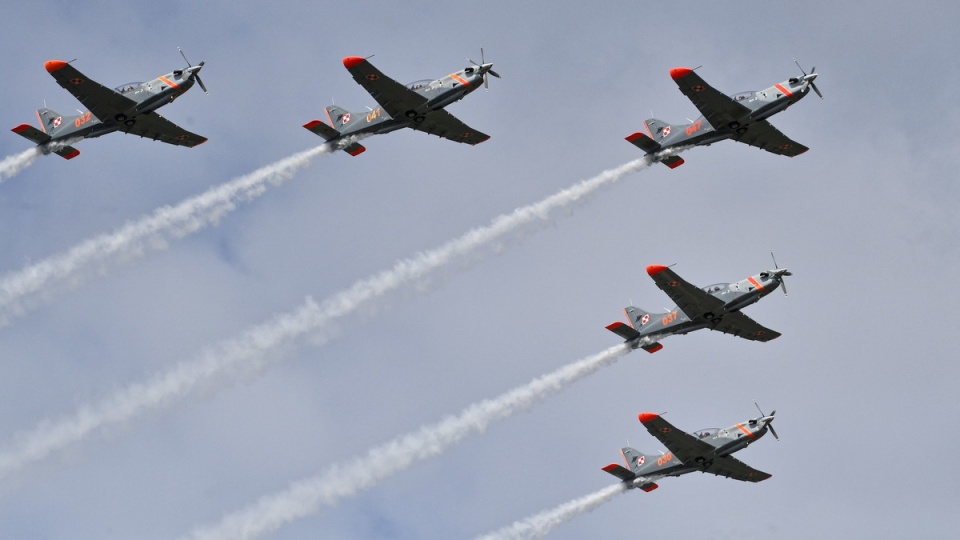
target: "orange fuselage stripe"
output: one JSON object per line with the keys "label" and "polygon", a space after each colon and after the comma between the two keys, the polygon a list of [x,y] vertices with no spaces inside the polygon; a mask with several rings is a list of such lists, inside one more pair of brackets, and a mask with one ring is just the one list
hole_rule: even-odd
{"label": "orange fuselage stripe", "polygon": [[785,95],[788,97],[793,97],[793,94],[790,92],[780,84],[776,84],[775,87]]}
{"label": "orange fuselage stripe", "polygon": [[467,81],[455,74],[450,74],[451,79],[452,78],[461,84],[468,87],[471,85]]}
{"label": "orange fuselage stripe", "polygon": [[740,424],[736,424],[737,429],[738,428],[745,434],[749,437],[754,438],[755,436],[754,434]]}
{"label": "orange fuselage stripe", "polygon": [[179,90],[180,88],[179,86],[170,80],[163,76],[160,76],[159,79],[160,80],[171,87]]}
{"label": "orange fuselage stripe", "polygon": [[763,290],[764,288],[761,284],[752,277],[748,277],[747,280],[759,290]]}

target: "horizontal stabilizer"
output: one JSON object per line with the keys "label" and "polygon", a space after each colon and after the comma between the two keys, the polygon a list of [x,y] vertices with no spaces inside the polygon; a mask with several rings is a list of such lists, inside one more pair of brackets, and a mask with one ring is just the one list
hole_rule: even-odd
{"label": "horizontal stabilizer", "polygon": [[32,141],[37,144],[42,144],[50,140],[52,138],[42,131],[34,127],[27,124],[22,124],[10,130]]}
{"label": "horizontal stabilizer", "polygon": [[662,163],[672,169],[676,168],[684,163],[683,159],[677,155],[671,155],[661,160]]}
{"label": "horizontal stabilizer", "polygon": [[662,149],[662,146],[646,135],[637,131],[625,138],[629,142],[647,153],[654,153]]}
{"label": "horizontal stabilizer", "polygon": [[663,345],[658,342],[653,342],[655,343],[651,343],[640,346],[649,353],[654,353],[662,349]]}
{"label": "horizontal stabilizer", "polygon": [[629,341],[640,337],[640,333],[630,326],[618,321],[606,326],[607,329],[616,334]]}
{"label": "horizontal stabilizer", "polygon": [[326,124],[319,120],[314,120],[302,126],[305,128],[329,141],[340,137],[340,133],[334,128]]}
{"label": "horizontal stabilizer", "polygon": [[604,467],[603,468],[604,471],[621,479],[622,480],[627,481],[632,480],[636,478],[636,474],[624,467],[618,464],[611,464]]}
{"label": "horizontal stabilizer", "polygon": [[73,158],[79,155],[80,151],[71,146],[67,145],[58,148],[53,152],[68,160]]}
{"label": "horizontal stabilizer", "polygon": [[355,142],[343,148],[343,150],[352,156],[356,156],[364,152],[366,148],[358,143]]}

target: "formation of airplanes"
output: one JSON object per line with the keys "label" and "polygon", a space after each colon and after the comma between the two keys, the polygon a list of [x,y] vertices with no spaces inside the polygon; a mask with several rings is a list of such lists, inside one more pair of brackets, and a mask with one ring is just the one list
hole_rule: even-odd
{"label": "formation of airplanes", "polygon": [[[45,107],[36,111],[40,129],[24,123],[11,130],[35,143],[43,154],[55,153],[69,160],[80,154],[72,145],[80,140],[118,131],[175,145],[195,147],[208,139],[186,130],[156,113],[157,109],[172,102],[196,84],[208,92],[199,75],[204,62],[192,65],[181,50],[186,66],[146,82],[127,83],[111,89],[86,76],[68,62],[52,59],[43,65],[56,81],[88,109],[77,115],[63,115]],[[352,112],[333,104],[325,108],[326,122],[316,119],[302,126],[325,140],[329,147],[355,156],[366,151],[359,141],[368,136],[408,128],[473,146],[489,139],[489,135],[470,127],[444,109],[488,83],[488,76],[501,77],[485,59],[481,48],[481,60],[443,77],[402,84],[386,75],[365,58],[353,56],[343,58],[343,66],[379,105],[365,112]],[[669,73],[680,89],[700,111],[702,117],[683,125],[672,125],[654,118],[644,120],[644,129],[625,138],[653,159],[673,168],[685,163],[678,150],[730,139],[792,158],[809,150],[774,128],[766,119],[792,106],[811,91],[823,97],[814,82],[817,75],[814,67],[808,75],[801,67],[802,76],[789,78],[766,89],[727,96],[707,84],[693,69],[675,68]],[[632,347],[652,353],[662,349],[661,339],[705,328],[764,343],[780,336],[779,332],[764,327],[740,312],[780,287],[786,293],[784,278],[792,273],[773,262],[775,267],[733,283],[720,283],[702,287],[692,285],[667,266],[649,265],[646,273],[677,304],[674,309],[654,314],[631,305],[624,309],[628,323],[618,322],[606,326]],[[772,476],[752,468],[731,456],[770,432],[778,438],[772,426],[775,410],[769,416],[760,411],[762,416],[721,429],[704,429],[689,434],[676,428],[656,413],[640,413],[641,424],[669,450],[666,454],[648,455],[628,447],[620,449],[627,466],[612,464],[602,468],[629,487],[651,492],[660,478],[698,471],[756,483]]]}

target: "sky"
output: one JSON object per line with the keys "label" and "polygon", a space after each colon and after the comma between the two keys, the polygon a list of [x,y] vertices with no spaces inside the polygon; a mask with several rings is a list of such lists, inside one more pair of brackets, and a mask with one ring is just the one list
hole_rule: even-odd
{"label": "sky", "polygon": [[[655,312],[673,305],[644,272],[649,264],[667,264],[693,284],[732,282],[779,265],[790,268],[789,297],[775,292],[744,313],[783,336],[764,344],[706,331],[666,339],[656,355],[634,350],[496,419],[333,502],[315,506],[263,533],[264,538],[474,538],[608,488],[618,480],[602,471],[627,444],[650,454],[665,450],[636,419],[639,412],[657,412],[682,430],[727,426],[775,409],[779,442],[767,436],[736,456],[774,477],[757,485],[697,474],[661,480],[658,491],[616,494],[552,530],[550,538],[728,538],[953,537],[959,468],[948,454],[960,445],[953,337],[960,263],[955,104],[958,7],[940,2],[874,2],[870,8],[822,1],[757,5],[679,2],[526,3],[230,2],[37,2],[4,11],[0,125],[36,124],[34,110],[45,106],[69,115],[81,105],[43,70],[45,60],[62,59],[106,86],[153,78],[184,66],[177,47],[202,68],[209,96],[194,87],[160,114],[210,141],[188,150],[117,133],[79,143],[77,159],[42,156],[0,184],[0,285],[37,265],[322,143],[303,127],[332,102],[356,112],[376,104],[341,65],[343,56],[363,56],[400,83],[444,76],[483,56],[502,77],[447,110],[492,139],[474,148],[408,130],[366,139],[364,155],[317,155],[282,179],[170,233],[133,239],[125,251],[94,262],[25,296],[0,327],[0,464],[39,430],[133,396],[163,375],[223,358],[237,363],[0,473],[0,536],[7,538],[183,538],[212,527],[302,480],[329,478],[346,470],[391,471],[396,442],[571,364],[603,354],[622,340],[605,329],[631,303]],[[643,156],[624,140],[652,115],[677,125],[700,115],[668,76],[674,67],[689,67],[725,94],[760,89],[800,74],[794,60],[818,73],[823,99],[810,95],[770,122],[811,151],[791,159],[727,141],[686,151],[678,169],[652,165],[607,182],[588,195],[447,262],[427,257],[470,232]],[[435,265],[332,317],[331,304],[425,262]],[[24,153],[32,143],[12,133],[0,138],[0,159]],[[270,329],[289,333],[273,342],[262,335]]]}

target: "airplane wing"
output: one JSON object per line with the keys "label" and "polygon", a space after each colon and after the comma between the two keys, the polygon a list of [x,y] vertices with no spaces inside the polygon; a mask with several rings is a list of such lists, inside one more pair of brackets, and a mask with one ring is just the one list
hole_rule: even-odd
{"label": "airplane wing", "polygon": [[757,323],[747,316],[740,312],[734,312],[723,314],[721,322],[709,328],[714,330],[729,334],[746,339],[755,341],[766,342],[781,336],[779,332],[767,328]]}
{"label": "airplane wing", "polygon": [[425,119],[419,123],[414,123],[409,126],[416,130],[435,135],[457,142],[475,145],[488,140],[490,136],[472,129],[454,116],[442,109],[438,109],[426,114]]}
{"label": "airplane wing", "polygon": [[729,455],[715,458],[710,466],[704,468],[703,471],[709,473],[737,480],[749,482],[759,482],[767,479],[773,476],[768,473],[752,468],[741,461]]}
{"label": "airplane wing", "polygon": [[692,70],[685,68],[677,68],[670,71],[671,75],[683,94],[687,96],[700,111],[710,124],[715,127],[725,126],[731,122],[749,115],[751,111],[746,107],[738,103],[732,98],[722,93],[709,85],[698,75]]}
{"label": "airplane wing", "polygon": [[693,319],[709,312],[718,313],[723,312],[724,302],[704,291],[698,287],[687,282],[668,267],[656,265],[647,266],[647,271],[658,287],[668,295],[686,315]]}
{"label": "airplane wing", "polygon": [[701,440],[696,437],[678,429],[658,415],[650,413],[642,413],[639,418],[650,434],[654,436],[684,464],[692,465],[697,463],[697,458],[708,459],[713,456],[715,448],[706,442]]}
{"label": "airplane wing", "polygon": [[131,126],[119,123],[119,129],[127,133],[179,146],[193,147],[207,141],[207,138],[197,135],[182,128],[154,112],[149,112],[136,117],[136,122]]}
{"label": "airplane wing", "polygon": [[794,157],[807,151],[809,148],[790,139],[764,119],[749,125],[745,134],[741,136],[736,137],[735,140],[751,145],[775,154]]}
{"label": "airplane wing", "polygon": [[58,83],[61,86],[73,95],[94,115],[104,121],[113,119],[115,115],[135,107],[136,102],[111,89],[104,86],[90,79],[66,62],[53,60],[45,63],[45,67]]}
{"label": "airplane wing", "polygon": [[357,57],[348,57],[343,60],[344,65],[351,74],[357,83],[361,85],[381,106],[389,114],[395,118],[403,118],[407,111],[414,110],[428,101],[419,94],[385,75],[365,59]]}

